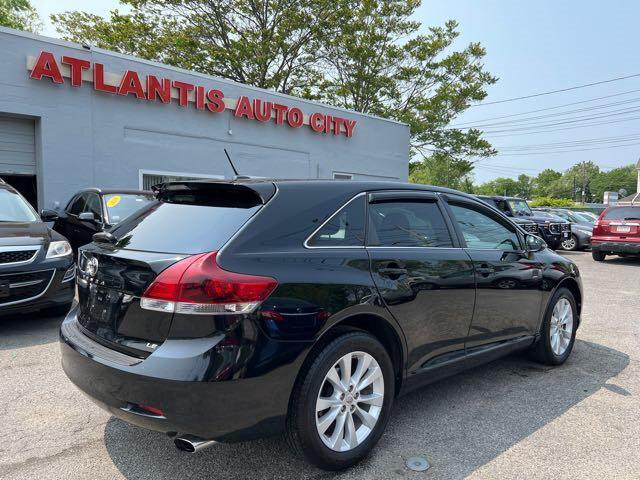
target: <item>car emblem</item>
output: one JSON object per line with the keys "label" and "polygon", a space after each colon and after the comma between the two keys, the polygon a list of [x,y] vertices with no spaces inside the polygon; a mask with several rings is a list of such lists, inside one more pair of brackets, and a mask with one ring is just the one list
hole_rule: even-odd
{"label": "car emblem", "polygon": [[87,261],[86,265],[85,274],[91,277],[95,276],[98,270],[98,262],[97,258],[94,257],[90,257]]}

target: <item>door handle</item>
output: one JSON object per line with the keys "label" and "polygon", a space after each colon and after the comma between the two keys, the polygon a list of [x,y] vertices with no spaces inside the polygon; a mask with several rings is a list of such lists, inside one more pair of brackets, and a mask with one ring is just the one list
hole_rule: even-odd
{"label": "door handle", "polygon": [[386,268],[381,268],[377,271],[381,276],[385,276],[390,278],[392,279],[396,279],[399,277],[408,273],[407,269],[403,268],[396,268],[388,267]]}
{"label": "door handle", "polygon": [[494,267],[487,264],[482,264],[481,266],[476,268],[476,272],[484,276],[487,276],[496,272]]}

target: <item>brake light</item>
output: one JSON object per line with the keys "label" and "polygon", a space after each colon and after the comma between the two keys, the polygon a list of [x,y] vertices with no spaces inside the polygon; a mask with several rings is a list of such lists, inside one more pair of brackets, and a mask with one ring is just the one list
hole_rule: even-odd
{"label": "brake light", "polygon": [[274,278],[235,273],[224,270],[216,263],[217,252],[211,252],[186,258],[163,270],[145,291],[140,302],[142,309],[189,314],[218,314],[251,313],[276,288],[277,282]]}

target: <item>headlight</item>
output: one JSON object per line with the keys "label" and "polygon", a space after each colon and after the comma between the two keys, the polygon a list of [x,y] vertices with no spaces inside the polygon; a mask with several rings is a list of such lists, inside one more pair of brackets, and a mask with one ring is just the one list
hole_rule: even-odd
{"label": "headlight", "polygon": [[72,254],[72,250],[70,245],[67,241],[61,240],[63,241],[54,241],[50,243],[46,256],[46,258],[57,258],[66,256]]}

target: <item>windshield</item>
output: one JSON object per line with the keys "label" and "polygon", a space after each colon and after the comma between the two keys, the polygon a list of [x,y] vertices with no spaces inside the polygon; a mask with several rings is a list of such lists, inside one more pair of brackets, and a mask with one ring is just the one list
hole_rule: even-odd
{"label": "windshield", "polygon": [[150,194],[132,194],[115,193],[104,195],[104,200],[107,208],[109,221],[110,225],[115,225],[136,211],[153,201],[154,197]]}
{"label": "windshield", "polygon": [[515,215],[523,216],[521,215],[531,216],[532,212],[529,206],[525,200],[511,199],[507,200],[511,208]]}
{"label": "windshield", "polygon": [[592,223],[598,218],[586,212],[573,212],[573,215],[580,221],[582,221]]}
{"label": "windshield", "polygon": [[541,217],[557,222],[566,222],[566,220],[555,214],[547,211],[540,211],[538,210],[535,212],[537,216]]}
{"label": "windshield", "polygon": [[0,221],[5,222],[33,222],[38,221],[38,216],[28,203],[18,194],[9,190],[4,189],[0,189]]}

